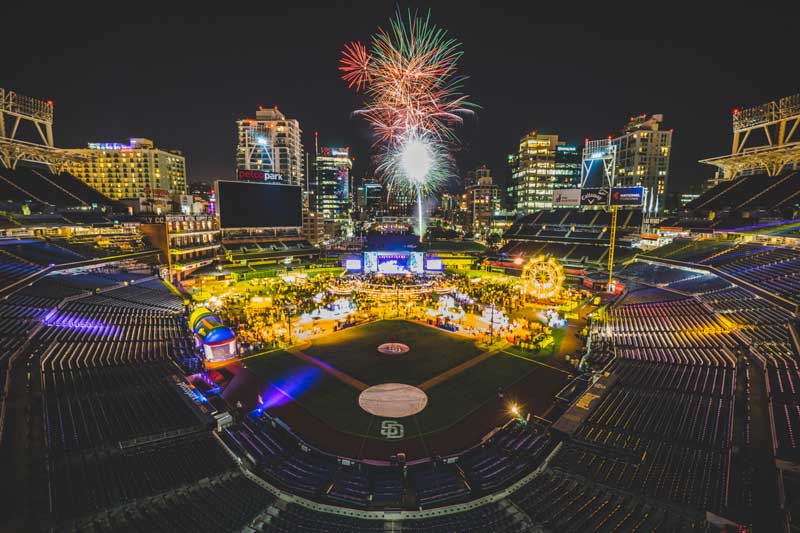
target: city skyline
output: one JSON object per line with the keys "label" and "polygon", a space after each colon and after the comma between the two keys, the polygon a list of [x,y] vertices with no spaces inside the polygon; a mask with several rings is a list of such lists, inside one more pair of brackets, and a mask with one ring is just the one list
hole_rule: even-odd
{"label": "city skyline", "polygon": [[[354,175],[360,178],[368,168],[371,141],[366,126],[350,116],[358,100],[338,79],[337,54],[343,43],[367,37],[372,28],[385,23],[394,6],[366,4],[353,11],[333,7],[289,8],[283,13],[270,13],[270,39],[264,40],[238,31],[253,22],[223,14],[213,19],[201,12],[165,12],[154,24],[148,42],[135,39],[143,22],[135,12],[104,33],[92,30],[92,19],[72,11],[50,22],[43,22],[47,34],[66,41],[60,49],[30,41],[26,59],[10,57],[8,89],[55,101],[58,147],[81,147],[93,140],[119,141],[134,137],[157,138],[162,146],[181,150],[186,155],[188,179],[193,182],[234,176],[235,121],[248,116],[257,105],[276,106],[301,122],[304,148],[308,151],[316,131],[327,145],[349,145],[356,160]],[[794,92],[799,82],[791,70],[773,78],[742,67],[747,57],[760,57],[763,72],[777,67],[778,56],[758,53],[782,47],[782,33],[755,29],[744,53],[730,54],[733,44],[726,22],[772,16],[769,7],[710,19],[698,13],[688,22],[677,13],[666,13],[638,27],[633,13],[540,11],[535,17],[521,6],[517,13],[482,8],[480,17],[470,16],[471,10],[437,3],[432,9],[431,18],[464,43],[463,71],[468,77],[465,88],[482,106],[463,129],[464,147],[457,155],[459,176],[480,163],[487,163],[502,186],[507,185],[506,158],[522,135],[531,130],[557,134],[571,144],[615,134],[630,115],[661,113],[675,131],[670,189],[677,191],[699,186],[715,171],[696,160],[726,153],[730,150],[730,112],[735,107],[747,107]],[[98,65],[76,77],[75,66],[65,58],[91,56]],[[75,80],[55,90],[51,79],[71,76]],[[792,26],[793,14],[783,12],[775,24]],[[427,9],[419,2],[405,2],[399,7]],[[160,52],[167,60],[151,61]],[[599,53],[605,43],[607,54]]]}

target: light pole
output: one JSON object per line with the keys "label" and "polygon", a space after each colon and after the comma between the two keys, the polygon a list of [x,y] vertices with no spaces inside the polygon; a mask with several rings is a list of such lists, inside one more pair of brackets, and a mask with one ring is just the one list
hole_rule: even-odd
{"label": "light pole", "polygon": [[296,306],[290,303],[286,305],[287,315],[288,331],[289,345],[292,346],[292,334],[291,313],[295,310]]}
{"label": "light pole", "polygon": [[491,305],[490,332],[490,345],[494,344],[493,343],[494,329],[494,316],[495,306],[493,302]]}

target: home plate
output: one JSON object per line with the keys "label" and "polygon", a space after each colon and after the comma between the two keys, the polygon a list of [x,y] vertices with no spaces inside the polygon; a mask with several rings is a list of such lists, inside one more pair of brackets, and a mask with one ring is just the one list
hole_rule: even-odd
{"label": "home plate", "polygon": [[411,416],[420,412],[427,406],[428,396],[420,389],[411,385],[394,383],[387,383],[370,387],[361,392],[359,396],[359,404],[362,409],[371,414],[387,418],[398,418]]}

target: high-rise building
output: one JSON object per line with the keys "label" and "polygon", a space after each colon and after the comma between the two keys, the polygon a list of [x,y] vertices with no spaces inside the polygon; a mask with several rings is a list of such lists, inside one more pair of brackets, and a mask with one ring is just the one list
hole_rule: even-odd
{"label": "high-rise building", "polygon": [[580,152],[576,146],[559,140],[558,135],[543,134],[533,131],[521,138],[517,153],[509,156],[512,175],[508,192],[511,205],[520,216],[542,209],[552,208],[553,189],[558,188],[571,188],[579,185],[581,166]]}
{"label": "high-rise building", "polygon": [[410,189],[403,189],[396,187],[386,186],[384,189],[386,211],[388,215],[399,217],[408,217],[413,215],[413,209],[416,203],[416,198]]}
{"label": "high-rise building", "polygon": [[310,205],[313,197],[310,193],[305,192],[303,196],[302,221],[302,234],[311,244],[319,244],[324,238],[324,223],[321,214],[310,209]]}
{"label": "high-rise building", "polygon": [[269,108],[259,107],[255,119],[244,119],[237,121],[238,133],[238,140],[236,158],[237,170],[264,172],[264,180],[281,182],[296,185],[302,185],[304,177],[304,159],[300,125],[296,119],[287,119],[276,107]]}
{"label": "high-rise building", "polygon": [[313,196],[312,209],[321,215],[324,221],[344,221],[350,217],[351,207],[351,179],[352,161],[349,155],[349,148],[325,147],[318,147],[314,162],[313,177],[309,186]]}
{"label": "high-rise building", "polygon": [[141,138],[131,138],[129,144],[111,143],[89,143],[87,148],[73,151],[83,157],[66,162],[66,170],[107,196],[114,199],[177,195],[187,193],[187,184],[185,158],[179,150],[163,150],[155,147],[152,140]]}
{"label": "high-rise building", "polygon": [[663,115],[656,114],[651,116],[643,115],[632,117],[620,136],[611,139],[611,144],[616,146],[616,168],[615,185],[624,187],[641,185],[645,188],[646,202],[644,209],[647,213],[657,214],[664,211],[671,149],[672,130],[663,130]]}
{"label": "high-rise building", "polygon": [[383,185],[379,182],[375,180],[365,179],[359,188],[358,197],[358,207],[367,218],[377,216],[381,209],[383,197]]}
{"label": "high-rise building", "polygon": [[467,187],[465,191],[466,217],[466,227],[475,232],[478,232],[489,227],[492,215],[500,208],[499,188],[494,184],[490,172],[486,169],[487,172],[482,172],[481,176],[476,183]]}
{"label": "high-rise building", "polygon": [[465,189],[469,187],[478,183],[481,178],[491,177],[491,171],[486,165],[482,165],[477,168],[472,170],[467,171],[466,179],[464,181],[464,185]]}

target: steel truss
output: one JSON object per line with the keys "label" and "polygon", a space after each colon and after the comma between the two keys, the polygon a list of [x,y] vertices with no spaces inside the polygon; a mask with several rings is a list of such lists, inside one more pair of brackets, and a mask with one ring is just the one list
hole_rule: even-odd
{"label": "steel truss", "polygon": [[[743,110],[734,110],[732,115],[733,135],[731,154],[699,161],[716,166],[721,170],[723,179],[731,179],[748,170],[764,170],[770,177],[780,173],[788,166],[800,164],[800,93]],[[764,141],[755,141],[753,132],[763,133]]]}
{"label": "steel truss", "polygon": [[[74,151],[55,148],[53,134],[53,102],[28,97],[0,87],[0,165],[13,170],[19,161],[27,161],[46,164],[56,171],[62,171],[66,162],[85,157]],[[38,135],[37,142],[26,141],[19,137],[21,124],[31,124]]]}
{"label": "steel truss", "polygon": [[[581,189],[585,186],[593,164],[599,161],[603,164],[604,185],[610,189],[614,188],[616,173],[616,155],[617,146],[609,139],[587,140],[583,149],[581,179]],[[611,194],[609,194],[607,210],[612,213],[612,222],[610,236],[610,245],[607,264],[608,272],[608,290],[610,291],[613,285],[613,269],[617,227],[618,206],[611,204]]]}

